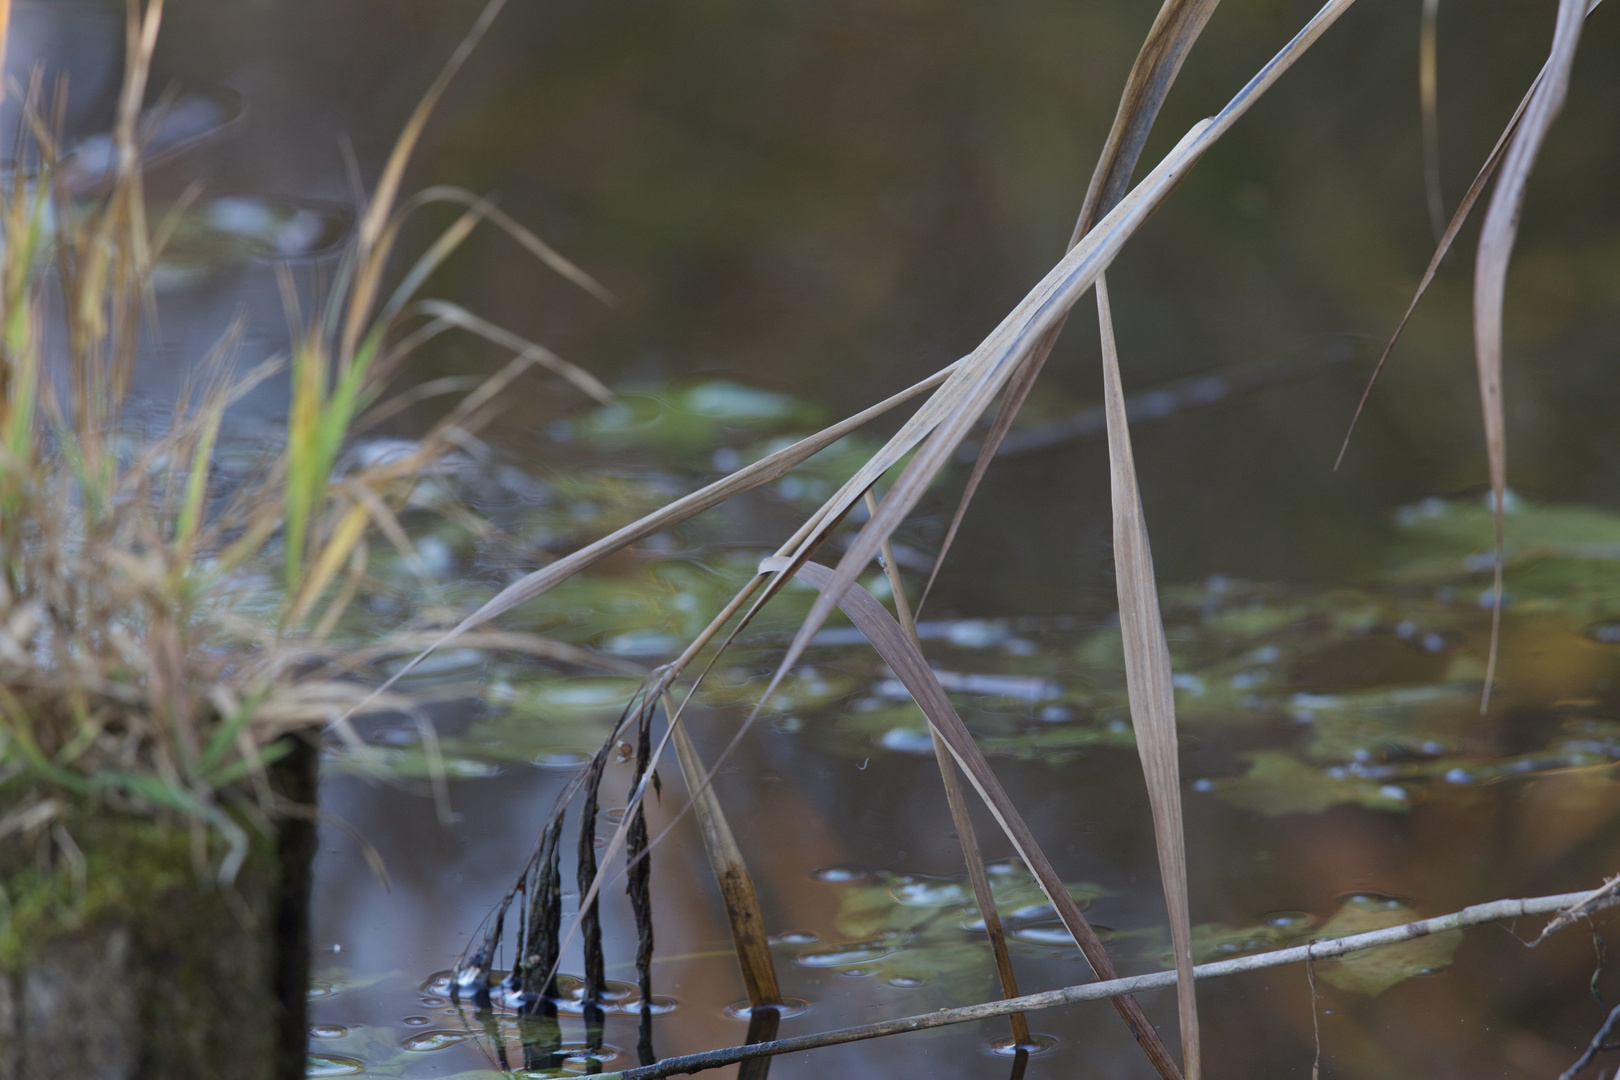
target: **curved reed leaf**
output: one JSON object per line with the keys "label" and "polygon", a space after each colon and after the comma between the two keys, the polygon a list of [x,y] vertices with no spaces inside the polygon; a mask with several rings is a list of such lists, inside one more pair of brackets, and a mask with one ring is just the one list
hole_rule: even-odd
{"label": "curved reed leaf", "polygon": [[1494,502],[1495,533],[1492,629],[1480,712],[1487,710],[1500,642],[1504,548],[1503,522],[1506,481],[1505,423],[1501,390],[1501,353],[1505,280],[1529,177],[1552,123],[1564,103],[1585,13],[1585,0],[1561,0],[1545,77],[1540,78],[1502,163],[1502,177],[1492,197],[1481,232],[1475,269],[1474,318],[1476,362]]}

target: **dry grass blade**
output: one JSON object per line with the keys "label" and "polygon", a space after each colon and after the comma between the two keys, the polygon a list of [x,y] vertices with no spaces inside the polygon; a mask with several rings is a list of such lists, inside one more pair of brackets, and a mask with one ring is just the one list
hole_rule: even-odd
{"label": "dry grass blade", "polygon": [[1178,1004],[1186,1077],[1195,1080],[1201,1076],[1199,1032],[1191,950],[1191,934],[1172,670],[1159,603],[1149,539],[1134,466],[1106,282],[1101,276],[1096,284],[1107,414],[1116,580],[1130,711],[1149,795],[1178,980]]}
{"label": "dry grass blade", "polygon": [[[781,997],[755,885],[712,786],[702,784],[707,772],[683,724],[676,726],[672,735],[682,773],[690,792],[693,811],[703,836],[705,848],[727,911],[737,957],[751,1007],[780,1005]],[[666,714],[674,712],[666,700]]]}
{"label": "dry grass blade", "polygon": [[[1533,81],[1440,237],[1435,251],[1413,296],[1378,360],[1354,411],[1334,465],[1335,471],[1341,465],[1358,421],[1362,414],[1379,377],[1403,331],[1474,206],[1495,173],[1525,111],[1546,77],[1551,63],[1550,59]],[[1591,0],[1585,11],[1589,17],[1602,0]]]}
{"label": "dry grass blade", "polygon": [[[1072,248],[1122,198],[1139,161],[1142,149],[1164,100],[1186,56],[1216,7],[1218,0],[1167,0],[1158,14],[1134,62],[1103,151],[1100,156],[1068,247]],[[1063,329],[1061,320],[1044,337],[1009,382],[991,428],[985,437],[917,608],[922,609],[974,495]]]}
{"label": "dry grass blade", "polygon": [[[770,697],[843,595],[874,558],[880,546],[913,509],[974,424],[1026,358],[1108,266],[1131,237],[1202,157],[1355,0],[1331,0],[1273,57],[1217,115],[1194,126],[1152,171],[1059,262],[974,352],[963,361],[913,420],[926,416],[936,423],[875,514],[847,547],[834,572],[832,586],[819,596],[781,661],[764,697]],[[838,520],[856,496],[899,459],[907,437],[916,435],[905,429],[824,506],[793,558],[803,560],[810,545],[820,539],[820,523]]]}
{"label": "dry grass blade", "polygon": [[646,516],[573,553],[527,575],[502,590],[455,627],[423,646],[421,652],[374,691],[380,694],[438,649],[473,629],[538,596],[618,550],[781,477],[817,453],[881,415],[946,381],[955,369],[955,364],[867,409],[737,471]]}
{"label": "dry grass blade", "polygon": [[1475,267],[1474,322],[1476,362],[1494,502],[1494,570],[1492,627],[1481,706],[1482,714],[1488,707],[1500,642],[1504,551],[1503,522],[1506,481],[1505,425],[1501,388],[1501,353],[1505,280],[1529,177],[1549,130],[1564,102],[1585,15],[1585,0],[1560,0],[1556,25],[1545,76],[1540,79],[1502,162],[1502,176],[1495,190],[1482,227]]}
{"label": "dry grass blade", "polygon": [[342,356],[351,357],[381,282],[384,260],[378,246],[384,235],[404,177],[404,172],[422,132],[438,101],[505,5],[508,0],[489,0],[477,19],[418,103],[395,143],[361,221],[358,233],[358,273],[342,340]]}
{"label": "dry grass blade", "polygon": [[619,304],[618,297],[581,268],[555,250],[530,230],[492,204],[465,189],[453,186],[436,186],[422,190],[412,201],[417,204],[433,201],[455,202],[470,207],[478,207],[483,215],[556,273],[610,306]]}
{"label": "dry grass blade", "polygon": [[[869,592],[857,586],[846,590],[839,606],[871,643],[913,697],[1014,846],[1100,979],[1116,978],[1111,959],[1007,795],[920,652],[885,609]],[[1133,997],[1115,997],[1114,1005],[1162,1078],[1180,1077],[1174,1062]],[[836,573],[821,564],[806,562],[796,568],[796,574],[826,595],[836,579]],[[782,572],[790,566],[790,560],[778,557],[764,560],[760,570]]]}
{"label": "dry grass blade", "polygon": [[[1017,983],[995,899],[957,769],[948,747],[937,731],[930,727],[931,742],[941,777],[953,826],[957,834],[976,901],[994,957],[1003,998],[1018,997]],[[920,652],[920,645],[914,617],[909,607],[903,582],[889,542],[885,541],[881,549],[884,569],[893,595],[898,622],[906,636]],[[1013,1013],[1009,1019],[1014,1046],[1020,1047],[1032,1045],[1028,1025],[1023,1013]],[[870,489],[865,496],[868,512],[875,512],[877,503]]]}
{"label": "dry grass blade", "polygon": [[1425,190],[1431,224],[1437,244],[1443,235],[1446,221],[1443,193],[1440,180],[1437,86],[1437,21],[1439,0],[1423,0],[1420,35],[1419,75]]}
{"label": "dry grass blade", "polygon": [[521,356],[545,367],[566,379],[599,403],[606,404],[614,400],[612,392],[591,374],[559,357],[543,347],[475,315],[458,305],[442,300],[424,300],[414,305],[416,310],[446,324],[458,327],[511,350]]}

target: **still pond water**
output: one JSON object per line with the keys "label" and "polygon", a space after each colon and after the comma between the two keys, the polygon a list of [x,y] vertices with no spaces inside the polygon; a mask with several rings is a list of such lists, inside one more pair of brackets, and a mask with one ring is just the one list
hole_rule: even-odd
{"label": "still pond water", "polygon": [[[1476,711],[1486,643],[1489,528],[1468,333],[1469,233],[1438,278],[1338,474],[1330,466],[1355,396],[1429,253],[1416,88],[1418,4],[1363,0],[1196,171],[1110,273],[1128,389],[1172,393],[1142,400],[1136,447],[1177,669],[1194,923],[1204,958],[1261,950],[1311,934],[1592,885],[1615,868],[1620,831],[1620,481],[1620,216],[1620,19],[1601,7],[1590,21],[1570,100],[1533,183],[1509,299],[1510,566],[1502,668],[1489,716]],[[412,523],[434,591],[386,560],[357,634],[482,600],[506,581],[799,434],[894,391],[969,350],[1060,253],[1152,3],[613,3],[514,3],[429,130],[413,179],[489,191],[621,297],[610,309],[554,280],[493,232],[450,261],[435,289],[598,373],[624,396],[600,410],[557,383],[525,383],[478,453],[424,491]],[[324,829],[316,881],[312,1075],[490,1076],[496,1049],[445,997],[442,977],[513,879],[569,773],[601,738],[636,682],[455,650],[410,680],[431,706],[449,773],[447,822],[415,727],[385,720],[364,728],[371,755],[332,752],[320,799],[349,829]],[[717,787],[760,888],[784,991],[806,1004],[781,1030],[799,1034],[983,1000],[995,991],[920,715],[855,632],[835,619],[722,773]],[[1128,725],[1113,609],[1105,453],[1095,440],[1076,438],[996,464],[923,620],[924,649],[1018,805],[1126,972],[1160,969],[1167,949],[1148,811]],[[244,354],[284,344],[275,261],[316,284],[353,204],[343,145],[369,181],[416,97],[478,6],[467,2],[173,0],[156,73],[201,119],[151,181],[156,201],[206,181],[190,247],[172,261],[143,390],[158,399],[234,313],[247,316]],[[1488,926],[1387,980],[1322,969],[1315,1000],[1324,1077],[1552,1077],[1573,1061],[1604,1013],[1588,994],[1593,946],[1578,930],[1533,952]],[[668,657],[855,463],[866,443],[837,447],[767,492],[655,537],[506,621],[647,666]],[[654,855],[656,1050],[664,1056],[740,1042],[742,985],[695,827],[683,820]],[[1440,178],[1453,207],[1545,50],[1552,4],[1495,0],[1440,13]],[[1281,969],[1200,986],[1210,1075],[1302,1077],[1314,1058],[1313,999],[1302,969]],[[1146,157],[1224,100],[1310,13],[1295,0],[1227,0],[1187,65]],[[990,1022],[778,1059],[774,1075],[999,1076],[1005,1025]],[[712,760],[745,713],[808,595],[790,590],[715,673],[693,733]],[[1148,1075],[1111,1009],[1079,1006],[1031,1017],[1045,1038],[1029,1077]],[[1085,981],[1086,966],[1012,863],[996,874],[1025,991]],[[1082,306],[1029,407],[1030,424],[1076,416],[1098,397],[1095,331]],[[907,585],[919,589],[962,480],[958,471],[897,538]],[[634,933],[621,886],[606,895],[609,977],[633,982]],[[468,340],[426,355],[411,378],[490,371],[499,358]],[[601,1068],[635,1065],[637,1004],[626,999],[608,1016]],[[655,833],[684,803],[673,774],[652,814]],[[383,889],[354,836],[376,847],[392,885]],[[1170,1038],[1171,995],[1142,1000]],[[95,24],[94,5],[30,6]],[[612,768],[602,805],[622,800],[629,772]],[[275,416],[273,385],[243,416]],[[989,855],[1011,854],[982,820]]]}

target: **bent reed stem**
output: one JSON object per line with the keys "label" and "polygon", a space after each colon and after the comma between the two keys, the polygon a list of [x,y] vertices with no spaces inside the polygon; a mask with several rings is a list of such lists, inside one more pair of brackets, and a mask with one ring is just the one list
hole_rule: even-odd
{"label": "bent reed stem", "polygon": [[[751,1045],[729,1047],[666,1059],[648,1066],[600,1075],[600,1080],[649,1080],[725,1066],[758,1056],[773,1056],[1082,1002],[1176,986],[1177,972],[1165,971],[1073,986],[1007,999]],[[1304,962],[1328,960],[1356,952],[1495,921],[1559,912],[1580,906],[1585,913],[1620,904],[1620,895],[1611,893],[1593,902],[1595,891],[1588,891],[1522,899],[1504,899],[1471,906],[1455,913],[1340,938],[1314,941],[1304,945],[1196,966],[1193,970],[1194,979],[1210,979]]]}

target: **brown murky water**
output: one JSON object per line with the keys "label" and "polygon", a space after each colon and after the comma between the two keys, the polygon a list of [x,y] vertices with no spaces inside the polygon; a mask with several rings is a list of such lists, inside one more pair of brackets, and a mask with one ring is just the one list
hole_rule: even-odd
{"label": "brown murky water", "polygon": [[[1481,643],[1477,607],[1368,573],[1403,568],[1395,509],[1485,481],[1468,334],[1471,239],[1460,243],[1413,324],[1339,474],[1329,470],[1360,382],[1428,258],[1416,88],[1417,4],[1355,8],[1196,171],[1110,273],[1128,389],[1262,361],[1350,349],[1350,360],[1138,428],[1136,450],[1162,580],[1284,582],[1253,609],[1291,613],[1268,632],[1185,613],[1184,674],[1229,694],[1204,712],[1182,687],[1194,922],[1252,929],[1276,912],[1306,912],[1319,927],[1350,893],[1404,898],[1423,915],[1493,898],[1580,889],[1615,869],[1620,788],[1608,763],[1620,703],[1608,643],[1578,630],[1612,614],[1606,571],[1512,624],[1502,700],[1486,720],[1468,719],[1467,667]],[[790,395],[832,416],[872,401],[967,351],[1060,253],[1151,4],[653,4],[514,3],[429,130],[412,179],[488,191],[623,298],[610,310],[552,278],[492,232],[447,265],[435,290],[552,347],[618,386],[674,400],[685,385],[721,378]],[[1162,914],[1146,802],[1097,646],[1112,602],[1105,454],[1091,442],[998,464],[945,574],[930,618],[1046,621],[947,625],[928,651],[944,670],[1051,681],[1053,694],[961,691],[958,703],[1065,879],[1096,887],[1090,917],[1113,930],[1122,969],[1156,970]],[[965,1003],[992,993],[985,958],[963,960],[959,904],[892,958],[819,965],[813,944],[850,942],[852,892],[959,870],[934,765],[859,646],[833,642],[809,659],[831,689],[759,726],[719,785],[762,890],[786,991],[811,1003],[782,1027],[790,1035]],[[422,791],[330,770],[322,806],[377,846],[393,882],[384,892],[344,831],[324,830],[316,891],[316,1053],[385,1076],[445,1076],[491,1067],[492,1053],[431,988],[512,879],[567,773],[563,768],[600,716],[556,736],[521,735],[486,704],[440,715],[460,754],[449,825]],[[362,1],[171,2],[157,82],[240,91],[247,114],[156,172],[154,197],[172,197],[200,175],[210,195],[352,203],[343,145],[372,179],[397,128],[478,4]],[[1591,18],[1568,105],[1536,173],[1509,285],[1509,471],[1517,491],[1540,502],[1620,507],[1620,393],[1619,20],[1605,5]],[[1568,1066],[1603,1015],[1587,993],[1593,946],[1576,930],[1532,953],[1492,927],[1471,930],[1450,967],[1368,997],[1318,981],[1324,1077],[1549,1077]],[[694,830],[681,826],[655,858],[659,991],[679,1002],[654,1028],[663,1055],[734,1043],[745,1029],[723,1009],[744,995]],[[1541,59],[1553,5],[1503,1],[1441,11],[1441,172],[1453,206]],[[586,438],[585,404],[562,385],[531,383],[491,439],[545,482],[592,468],[678,489],[724,462],[712,452],[748,441],[607,450]],[[1312,1001],[1303,970],[1285,969],[1201,986],[1209,1075],[1302,1077],[1313,1059]],[[156,397],[237,309],[248,312],[247,352],[277,349],[284,333],[270,264],[237,254],[173,286],[145,389]],[[1310,13],[1301,4],[1227,0],[1188,64],[1146,156],[1219,105]],[[775,544],[806,492],[779,490],[602,576],[615,589],[714,600],[698,586],[650,587],[665,564],[717,566]],[[999,1075],[989,1023],[783,1058],[776,1075]],[[1080,1006],[1032,1018],[1056,1042],[1027,1075],[1148,1075],[1110,1010]],[[1100,383],[1084,303],[1030,408],[1052,418],[1094,402]],[[1326,591],[1358,581],[1389,605],[1361,629],[1307,640]],[[1028,990],[1085,980],[1077,952],[1030,933],[1015,959]],[[486,592],[522,554],[493,563],[450,540],[445,573],[470,597]],[[413,376],[491,369],[491,351],[462,340],[426,356]],[[615,886],[608,909],[610,977],[630,979],[630,917]],[[920,552],[936,541],[956,490],[948,483],[901,538]],[[1420,716],[1354,694],[1447,687]],[[712,757],[739,714],[719,701],[696,730]],[[579,512],[535,545],[556,554],[599,527]],[[1304,786],[1253,776],[1268,750],[1310,773]],[[582,620],[573,636],[605,647],[635,626]],[[605,1038],[633,1065],[634,1017],[612,1015]],[[328,268],[315,251],[295,263],[307,288]],[[1173,1001],[1161,993],[1143,1004],[1172,1033]],[[672,781],[654,829],[681,805]],[[274,414],[273,387],[252,407]]]}

